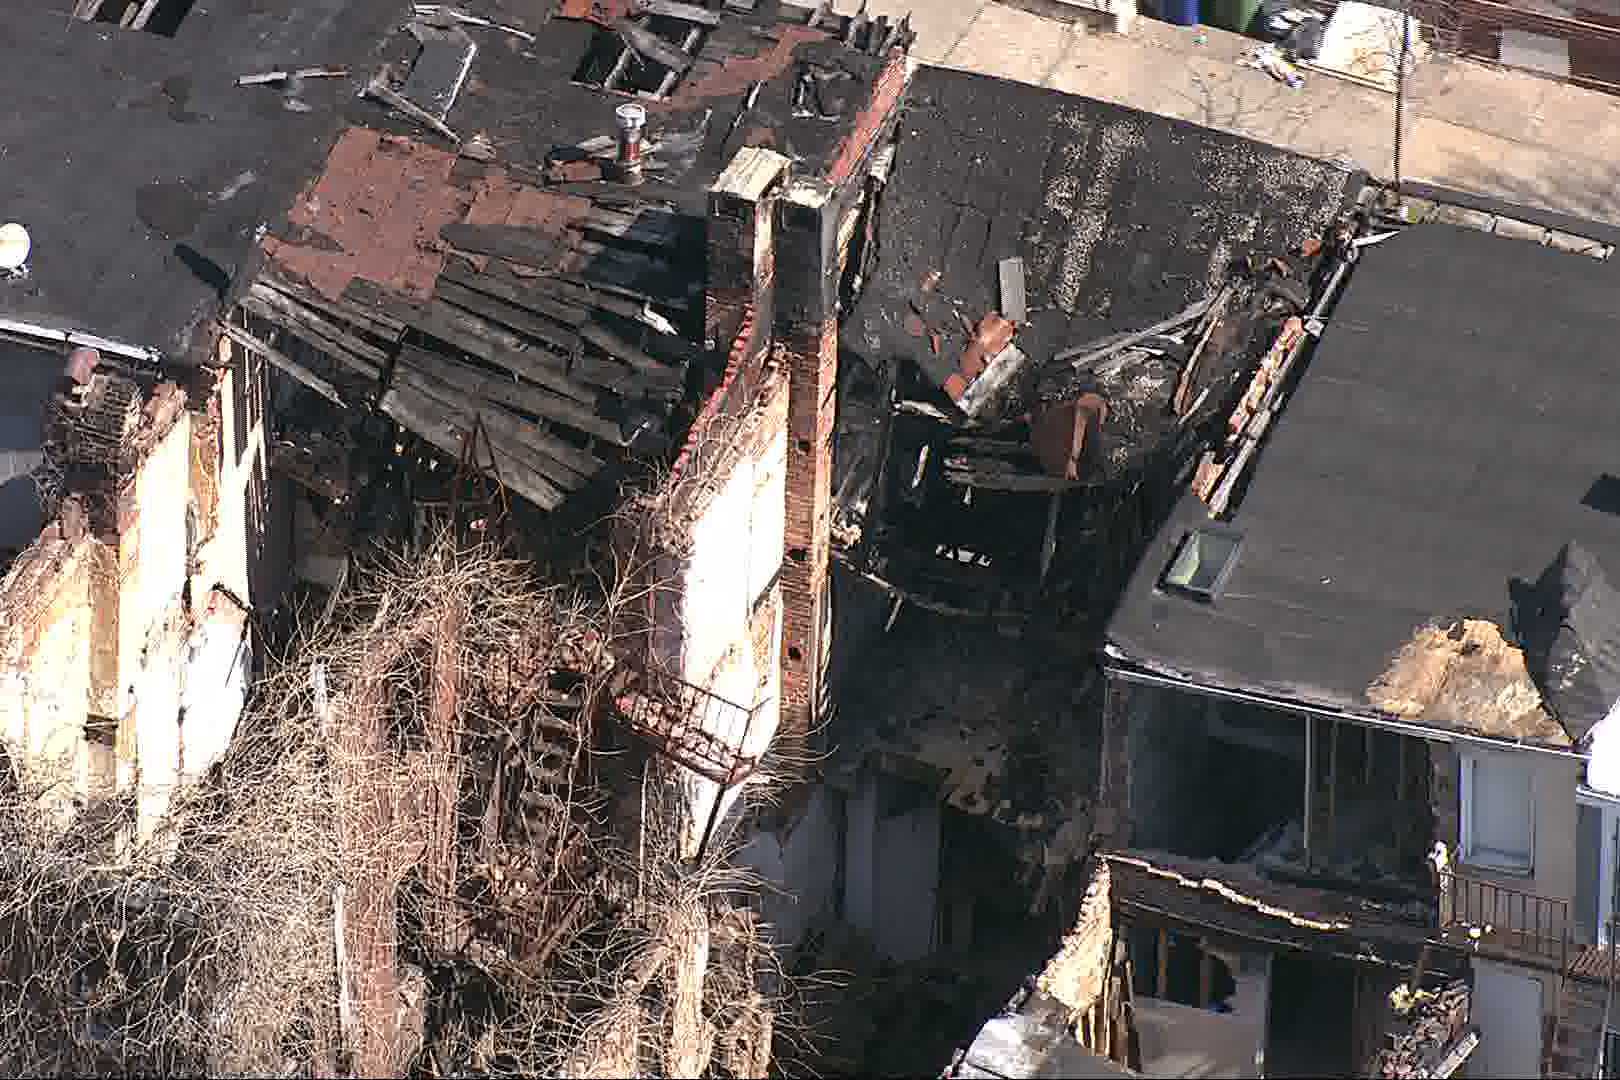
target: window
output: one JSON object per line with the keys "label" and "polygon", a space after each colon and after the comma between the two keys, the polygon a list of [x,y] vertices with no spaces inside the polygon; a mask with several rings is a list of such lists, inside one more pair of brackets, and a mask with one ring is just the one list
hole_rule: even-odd
{"label": "window", "polygon": [[1236,561],[1241,539],[1238,534],[1225,530],[1202,528],[1191,532],[1184,538],[1162,580],[1162,585],[1204,600],[1211,600],[1221,591]]}
{"label": "window", "polygon": [[1533,869],[1534,802],[1533,773],[1529,763],[1504,754],[1465,755],[1463,762],[1461,794],[1462,860],[1476,867],[1528,875]]}

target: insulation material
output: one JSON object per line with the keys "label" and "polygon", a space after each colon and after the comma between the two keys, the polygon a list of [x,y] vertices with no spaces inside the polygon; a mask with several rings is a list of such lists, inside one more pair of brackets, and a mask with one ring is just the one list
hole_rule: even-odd
{"label": "insulation material", "polygon": [[1570,746],[1570,737],[1544,709],[1541,694],[1530,676],[1523,652],[1506,641],[1496,624],[1483,620],[1465,620],[1446,626],[1421,627],[1383,675],[1368,690],[1368,701],[1381,711],[1401,718],[1508,739],[1526,739],[1558,746]]}

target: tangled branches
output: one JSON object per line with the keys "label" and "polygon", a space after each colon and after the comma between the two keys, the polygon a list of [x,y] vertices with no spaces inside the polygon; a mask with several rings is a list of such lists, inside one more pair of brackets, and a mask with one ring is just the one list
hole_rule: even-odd
{"label": "tangled branches", "polygon": [[134,795],[111,796],[59,813],[60,778],[25,768],[0,795],[0,1067],[12,1076],[223,1075],[764,1075],[771,1045],[773,957],[746,906],[753,884],[731,866],[722,842],[697,865],[680,859],[681,788],[672,766],[620,742],[596,720],[612,663],[603,628],[614,625],[612,598],[537,586],[523,564],[444,543],[417,559],[377,564],[305,635],[294,655],[263,678],[222,762],[175,796],[155,828],[135,829]]}

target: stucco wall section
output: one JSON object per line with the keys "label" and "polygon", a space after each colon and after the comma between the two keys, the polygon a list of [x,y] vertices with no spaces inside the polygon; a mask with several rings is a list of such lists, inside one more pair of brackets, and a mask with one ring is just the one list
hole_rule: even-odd
{"label": "stucco wall section", "polygon": [[[1573,903],[1576,893],[1577,855],[1575,842],[1577,810],[1576,790],[1580,781],[1582,762],[1576,757],[1508,750],[1502,752],[1517,754],[1517,759],[1532,766],[1534,799],[1533,872],[1529,875],[1497,873],[1463,864],[1459,868],[1470,877],[1555,900]],[[1461,757],[1470,751],[1440,744],[1430,744],[1433,773],[1432,796],[1436,821],[1436,838],[1446,843],[1454,858],[1460,858]]]}
{"label": "stucco wall section", "polygon": [[[225,751],[240,716],[250,664],[244,604],[250,604],[255,523],[264,513],[248,502],[265,491],[262,414],[234,390],[239,366],[213,381],[198,379],[208,398],[193,412],[178,386],[160,385],[145,403],[143,428],[135,434],[135,465],[118,481],[116,523],[97,535],[86,534],[71,497],[62,516],[15,564],[0,592],[0,609],[10,616],[0,628],[0,734],[9,750],[31,768],[70,769],[77,794],[109,781],[136,794],[143,832],[162,814],[177,783],[200,774]],[[86,724],[111,726],[111,768],[93,778]],[[218,358],[227,365],[235,359],[227,347]]]}
{"label": "stucco wall section", "polygon": [[[755,712],[746,732],[726,733],[746,756],[762,757],[780,726],[782,607],[779,573],[784,555],[788,385],[779,373],[765,372],[753,405],[738,417],[716,416],[693,433],[692,439],[723,445],[727,452],[693,454],[690,459],[707,467],[703,476],[686,475],[667,501],[688,522],[682,550],[662,559],[661,580],[670,583],[656,592],[653,661],[677,672],[683,680]],[[710,819],[724,816],[739,793],[693,774],[682,778],[689,812],[686,850],[694,852]]]}
{"label": "stucco wall section", "polygon": [[738,861],[758,874],[770,887],[759,891],[760,913],[773,928],[773,939],[788,949],[797,946],[816,919],[834,907],[840,846],[838,793],[826,786],[814,787],[804,808],[789,825],[775,830],[762,830],[751,836],[738,854]]}
{"label": "stucco wall section", "polygon": [[94,541],[84,536],[77,540],[43,539],[23,554],[7,579],[4,601],[24,601],[4,606],[5,625],[0,631],[0,729],[7,748],[35,770],[60,770],[79,784],[85,782],[84,727],[90,684],[91,607],[90,590]]}

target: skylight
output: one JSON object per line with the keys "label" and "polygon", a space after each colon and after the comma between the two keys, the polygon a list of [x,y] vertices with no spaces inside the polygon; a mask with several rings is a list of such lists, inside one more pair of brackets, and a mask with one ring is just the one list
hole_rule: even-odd
{"label": "skylight", "polygon": [[1235,564],[1241,541],[1240,535],[1224,530],[1202,528],[1191,531],[1182,541],[1173,560],[1161,579],[1162,585],[1202,600],[1211,600],[1221,591]]}

